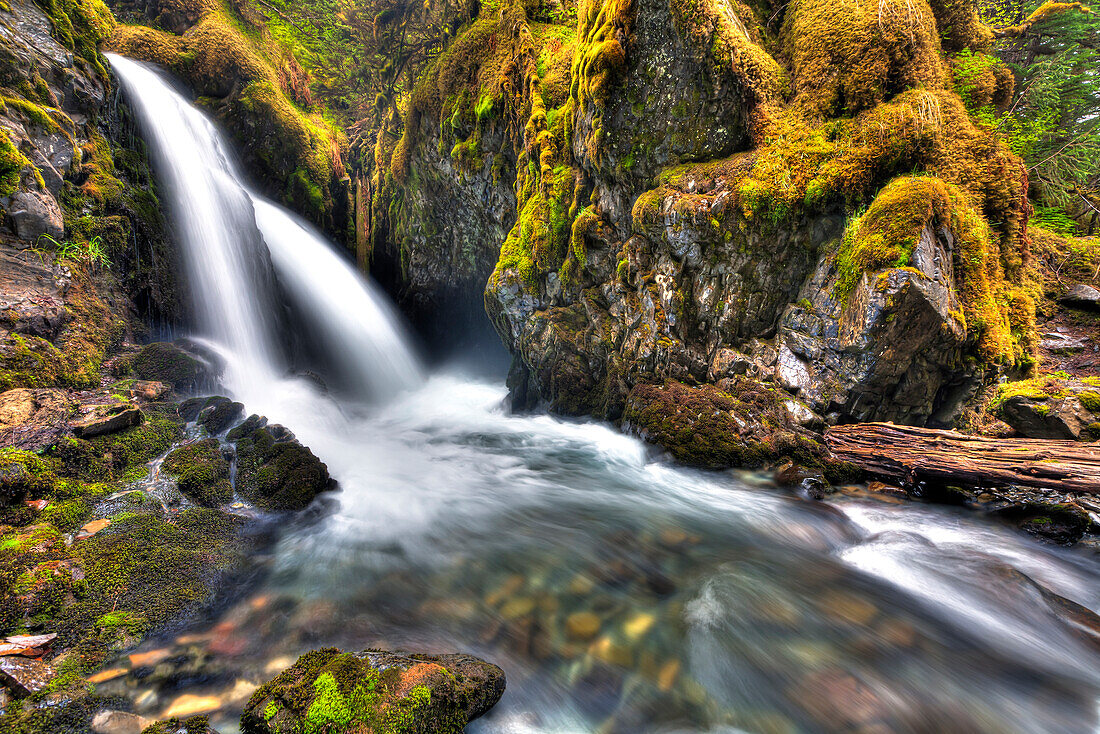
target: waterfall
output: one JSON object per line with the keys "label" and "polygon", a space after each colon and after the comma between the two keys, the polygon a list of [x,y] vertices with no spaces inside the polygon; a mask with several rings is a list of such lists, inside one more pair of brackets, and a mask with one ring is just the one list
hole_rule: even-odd
{"label": "waterfall", "polygon": [[284,344],[294,341],[282,333],[288,322],[307,326],[310,366],[333,374],[337,385],[363,398],[383,398],[418,384],[424,375],[396,315],[375,286],[335,252],[322,235],[292,213],[256,194],[247,187],[223,138],[212,122],[178,93],[153,67],[114,54],[107,55],[141,121],[179,236],[199,330],[229,355],[226,383],[253,393],[275,384],[290,363]]}

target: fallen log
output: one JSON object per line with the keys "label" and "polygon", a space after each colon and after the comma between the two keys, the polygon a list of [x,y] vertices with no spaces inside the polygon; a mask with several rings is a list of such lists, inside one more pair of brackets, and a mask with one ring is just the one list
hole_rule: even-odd
{"label": "fallen log", "polygon": [[836,458],[857,465],[872,475],[911,484],[933,480],[978,487],[1015,485],[1069,492],[1100,493],[1100,444],[1055,440],[987,438],[950,431],[900,426],[888,423],[868,423],[830,427],[825,434],[826,443]]}

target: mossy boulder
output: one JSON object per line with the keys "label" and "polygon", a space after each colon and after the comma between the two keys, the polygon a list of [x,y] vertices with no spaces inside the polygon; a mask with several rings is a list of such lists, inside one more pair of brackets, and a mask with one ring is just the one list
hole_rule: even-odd
{"label": "mossy boulder", "polygon": [[691,386],[672,380],[659,385],[644,384],[636,386],[629,395],[623,417],[624,427],[645,439],[665,447],[677,460],[690,465],[713,469],[733,467],[758,467],[788,457],[803,466],[818,467],[826,460],[827,451],[814,434],[798,426],[786,404],[785,394],[777,386],[765,386],[746,377],[725,382],[724,389],[709,384]]}
{"label": "mossy boulder", "polygon": [[168,454],[162,465],[163,471],[178,476],[178,487],[188,498],[203,506],[214,507],[231,503],[233,495],[233,490],[230,480],[229,464],[223,455],[221,446],[217,439],[212,438],[191,443],[174,450]]}
{"label": "mossy boulder", "polygon": [[1000,386],[990,406],[991,412],[1009,425],[1020,435],[1026,438],[1100,441],[1100,378],[1090,377],[1079,379],[1063,374],[1053,374],[1027,380],[1006,383]]}
{"label": "mossy boulder", "polygon": [[[60,613],[56,623],[64,642],[79,642],[93,650],[104,651],[117,640],[134,637],[161,625],[180,622],[201,609],[226,574],[243,566],[243,544],[237,535],[243,521],[218,511],[200,508],[185,510],[168,520],[154,508],[117,516],[110,526],[95,535],[74,545],[72,553],[82,566],[85,575],[80,595]],[[97,634],[89,638],[89,629],[97,630]]]}
{"label": "mossy boulder", "polygon": [[184,392],[196,389],[215,380],[215,367],[207,359],[177,343],[163,342],[154,342],[143,347],[130,363],[134,375],[143,380],[156,381],[171,384],[178,390]]}
{"label": "mossy boulder", "polygon": [[181,403],[178,409],[179,415],[188,422],[194,421],[205,428],[211,435],[220,434],[241,419],[244,414],[244,405],[221,396],[208,397],[192,398]]}
{"label": "mossy boulder", "polygon": [[244,734],[288,734],[356,731],[395,734],[461,734],[467,723],[491,709],[505,692],[505,671],[470,655],[422,655],[368,650],[360,653],[346,653],[332,647],[304,654],[295,664],[255,692],[242,714],[241,725]]}
{"label": "mossy boulder", "polygon": [[1013,524],[1025,531],[1044,540],[1061,545],[1072,545],[1078,542],[1088,531],[1092,523],[1088,512],[1074,503],[1035,500],[1016,504],[994,511],[992,514]]}
{"label": "mossy boulder", "polygon": [[0,449],[0,506],[15,503],[26,497],[39,497],[51,490],[56,480],[50,463],[35,454],[30,452],[8,449]]}
{"label": "mossy boulder", "polygon": [[268,423],[266,418],[252,414],[244,423],[229,431],[226,439],[236,445],[238,461],[236,487],[240,495],[260,508],[273,511],[305,509],[318,494],[335,488],[335,481],[330,477],[326,465],[296,439],[291,431],[282,426]]}

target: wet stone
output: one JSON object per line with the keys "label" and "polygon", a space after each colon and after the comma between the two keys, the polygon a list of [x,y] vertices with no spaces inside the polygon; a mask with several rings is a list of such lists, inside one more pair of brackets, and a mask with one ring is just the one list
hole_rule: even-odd
{"label": "wet stone", "polygon": [[35,659],[20,657],[0,657],[0,682],[18,696],[28,695],[42,691],[57,674],[50,665]]}

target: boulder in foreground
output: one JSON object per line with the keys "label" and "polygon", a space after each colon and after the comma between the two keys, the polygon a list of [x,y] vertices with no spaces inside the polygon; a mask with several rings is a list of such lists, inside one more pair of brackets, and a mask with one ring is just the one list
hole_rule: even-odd
{"label": "boulder in foreground", "polygon": [[470,655],[458,654],[438,656],[377,651],[345,653],[333,647],[304,654],[295,664],[255,692],[241,718],[241,730],[246,734],[283,734],[330,731],[453,734],[460,734],[468,722],[482,715],[498,702],[505,689],[504,670]]}

